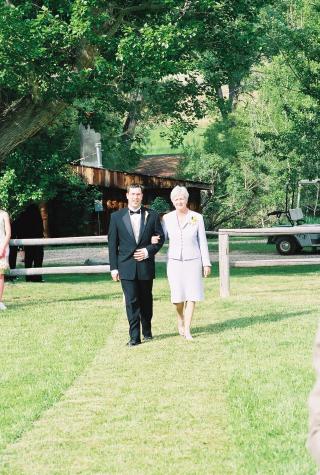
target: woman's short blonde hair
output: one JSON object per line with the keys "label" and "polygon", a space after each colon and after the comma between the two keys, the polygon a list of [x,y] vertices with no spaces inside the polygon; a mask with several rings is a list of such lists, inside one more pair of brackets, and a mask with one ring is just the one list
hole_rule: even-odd
{"label": "woman's short blonde hair", "polygon": [[173,202],[176,197],[180,195],[183,196],[188,202],[189,194],[186,188],[186,187],[176,185],[172,190],[170,196],[171,201]]}

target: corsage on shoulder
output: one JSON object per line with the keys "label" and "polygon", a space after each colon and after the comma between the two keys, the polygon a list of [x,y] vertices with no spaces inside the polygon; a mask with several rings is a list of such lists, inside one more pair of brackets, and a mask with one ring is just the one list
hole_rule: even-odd
{"label": "corsage on shoulder", "polygon": [[198,221],[197,217],[193,215],[190,220],[190,223],[194,225],[198,222]]}

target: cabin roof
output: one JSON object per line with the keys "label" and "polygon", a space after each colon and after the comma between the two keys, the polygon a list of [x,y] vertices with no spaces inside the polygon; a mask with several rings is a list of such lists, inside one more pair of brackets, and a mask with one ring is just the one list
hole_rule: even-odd
{"label": "cabin roof", "polygon": [[147,175],[139,173],[118,171],[101,168],[79,165],[75,165],[73,168],[75,172],[85,178],[88,184],[110,188],[126,189],[131,183],[136,183],[141,184],[145,189],[156,188],[172,188],[177,185],[183,185],[190,188],[196,188],[206,190],[210,190],[211,188],[210,184],[196,181],[165,177]]}
{"label": "cabin roof", "polygon": [[168,178],[176,178],[180,162],[183,156],[180,154],[163,154],[159,155],[147,155],[142,158],[138,165],[134,170],[134,172],[145,175],[150,176],[154,176]]}

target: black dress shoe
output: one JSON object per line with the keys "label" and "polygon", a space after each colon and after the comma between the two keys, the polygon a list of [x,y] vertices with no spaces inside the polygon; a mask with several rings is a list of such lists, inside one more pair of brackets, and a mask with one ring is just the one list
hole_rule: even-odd
{"label": "black dress shoe", "polygon": [[125,345],[129,346],[127,347],[136,346],[142,343],[140,342],[142,341],[137,341],[131,340]]}
{"label": "black dress shoe", "polygon": [[147,335],[143,337],[144,341],[148,341],[153,339],[153,336],[151,335]]}

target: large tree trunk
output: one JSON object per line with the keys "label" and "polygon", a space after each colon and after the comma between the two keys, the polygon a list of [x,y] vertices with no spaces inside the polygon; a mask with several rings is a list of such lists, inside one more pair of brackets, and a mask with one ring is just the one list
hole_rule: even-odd
{"label": "large tree trunk", "polygon": [[65,103],[58,101],[43,103],[34,103],[31,98],[23,98],[10,106],[0,117],[0,162],[20,144],[34,135],[43,127],[50,124],[66,107]]}
{"label": "large tree trunk", "polygon": [[137,123],[137,121],[135,115],[131,113],[129,113],[125,121],[123,128],[123,140],[125,141],[129,141],[133,140]]}
{"label": "large tree trunk", "polygon": [[235,110],[238,103],[239,92],[240,90],[240,85],[235,83],[231,83],[223,87],[224,89],[220,86],[216,88],[217,101],[217,105],[219,109],[223,119],[227,119],[229,114]]}
{"label": "large tree trunk", "polygon": [[229,100],[231,104],[231,109],[233,112],[236,108],[238,103],[240,90],[240,84],[236,83],[230,83],[229,86]]}

